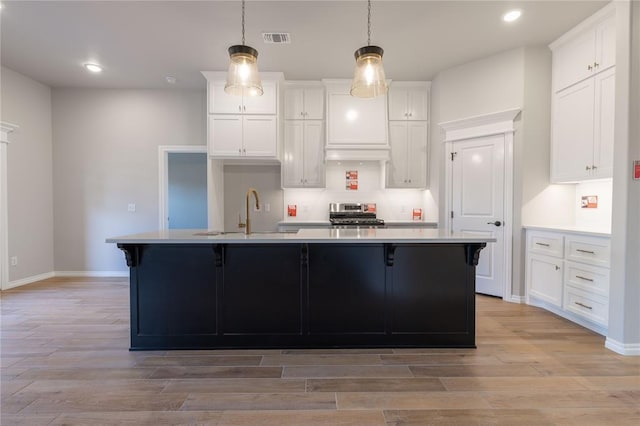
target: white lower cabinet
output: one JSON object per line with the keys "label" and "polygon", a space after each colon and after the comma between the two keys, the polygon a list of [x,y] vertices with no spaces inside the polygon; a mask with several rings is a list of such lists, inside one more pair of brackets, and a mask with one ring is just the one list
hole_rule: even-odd
{"label": "white lower cabinet", "polygon": [[527,300],[530,304],[540,306],[602,334],[606,333],[608,324],[610,245],[610,239],[605,237],[535,230],[527,230],[526,276]]}
{"label": "white lower cabinet", "polygon": [[562,307],[563,281],[563,275],[562,270],[563,260],[557,258],[531,254],[527,262],[528,269],[527,276],[529,283],[529,295],[545,301],[559,307]]}

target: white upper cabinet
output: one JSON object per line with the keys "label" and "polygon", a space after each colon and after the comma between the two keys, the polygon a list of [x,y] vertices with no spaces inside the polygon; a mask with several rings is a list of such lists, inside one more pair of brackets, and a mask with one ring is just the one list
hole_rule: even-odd
{"label": "white upper cabinet", "polygon": [[550,45],[553,52],[553,87],[556,92],[605,70],[615,65],[615,36],[616,30],[613,4],[609,5]]}
{"label": "white upper cabinet", "polygon": [[239,96],[227,94],[224,90],[225,80],[219,80],[215,81],[209,81],[208,85],[209,89],[209,113],[214,114],[277,114],[277,83],[274,81],[262,81],[263,91],[263,96]]}
{"label": "white upper cabinet", "polygon": [[397,121],[391,121],[389,124],[391,151],[391,158],[386,167],[386,188],[426,188],[427,157],[428,125],[426,121],[407,122]]}
{"label": "white upper cabinet", "polygon": [[264,92],[262,96],[239,96],[227,94],[224,90],[226,73],[204,71],[203,75],[207,78],[208,127],[207,132],[208,154],[213,158],[226,159],[240,159],[277,160],[280,152],[279,145],[278,107],[279,101],[278,96],[279,82],[282,78],[282,73],[262,73],[262,84]]}
{"label": "white upper cabinet", "polygon": [[[552,44],[553,54],[552,70],[554,81],[552,100],[551,165],[551,181],[555,183],[574,182],[612,177],[613,163],[615,102],[615,29],[614,5],[610,4]],[[575,66],[590,57],[590,67]]]}
{"label": "white upper cabinet", "polygon": [[324,100],[325,96],[324,91],[324,87],[319,85],[290,85],[285,88],[284,105],[284,119],[301,119],[324,120]]}
{"label": "white upper cabinet", "polygon": [[392,82],[388,94],[389,120],[415,120],[428,121],[429,91],[428,93],[429,83],[423,82]]}
{"label": "white upper cabinet", "polygon": [[324,146],[324,122],[320,120],[286,120],[284,126],[284,157],[282,167],[282,187],[324,187],[325,181]]}

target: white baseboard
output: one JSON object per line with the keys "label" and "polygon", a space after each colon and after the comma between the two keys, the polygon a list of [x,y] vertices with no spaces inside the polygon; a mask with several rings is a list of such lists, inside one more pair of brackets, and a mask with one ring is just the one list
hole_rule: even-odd
{"label": "white baseboard", "polygon": [[25,285],[35,282],[51,278],[55,276],[54,272],[50,272],[23,278],[18,280],[10,281],[7,284],[6,288],[2,289],[5,290]]}
{"label": "white baseboard", "polygon": [[503,300],[510,302],[519,304],[523,304],[526,303],[526,299],[525,296],[511,295],[510,298],[506,298]]}
{"label": "white baseboard", "polygon": [[640,343],[626,344],[607,337],[605,341],[605,347],[619,354],[627,356],[640,356]]}
{"label": "white baseboard", "polygon": [[7,286],[1,290],[5,290],[14,288],[50,278],[57,277],[122,277],[124,278],[129,277],[129,271],[54,271],[28,277],[8,282]]}
{"label": "white baseboard", "polygon": [[125,271],[55,271],[54,273],[56,277],[129,277],[129,270]]}

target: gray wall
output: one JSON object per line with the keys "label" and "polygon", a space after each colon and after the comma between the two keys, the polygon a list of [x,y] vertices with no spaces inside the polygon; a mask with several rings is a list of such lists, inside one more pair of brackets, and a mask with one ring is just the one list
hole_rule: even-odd
{"label": "gray wall", "polygon": [[[277,231],[277,223],[283,219],[283,192],[281,188],[280,165],[256,165],[244,166],[238,165],[232,166],[227,164],[224,168],[224,228],[226,232],[243,231],[238,226],[238,215],[242,217],[243,223],[245,219],[246,194],[249,187],[254,187],[258,192],[260,197],[261,211],[254,211],[255,201],[252,194],[251,199],[251,210],[252,230],[257,231]],[[264,208],[265,203],[271,204],[269,213]]]}
{"label": "gray wall", "polygon": [[631,180],[631,160],[640,160],[640,1],[629,2],[617,2],[617,21],[618,25],[616,67],[616,104],[612,221],[610,298],[607,346],[614,347],[617,351],[630,352],[640,355],[640,265],[640,181]]}
{"label": "gray wall", "polygon": [[168,198],[167,203],[170,229],[206,229],[208,217],[207,196],[207,167],[208,157],[206,153],[173,153],[168,153]]}
{"label": "gray wall", "polygon": [[52,120],[51,91],[48,87],[11,70],[3,67],[1,71],[2,115],[1,119],[20,126],[19,130],[11,134],[10,143],[7,150],[8,162],[7,168],[8,216],[8,256],[18,256],[18,266],[9,267],[9,286],[14,281],[52,272],[54,264],[53,247],[53,196],[52,173]]}
{"label": "gray wall", "polygon": [[568,224],[570,217],[566,212],[573,212],[574,191],[572,186],[560,187],[548,194],[549,182],[549,131],[551,62],[548,50],[545,46],[537,47],[514,49],[440,72],[432,82],[432,133],[430,169],[431,179],[430,188],[439,205],[439,216],[443,218],[445,205],[444,182],[443,134],[439,123],[515,108],[522,108],[522,113],[515,123],[514,146],[514,161],[513,262],[512,283],[513,295],[524,296],[524,273],[523,218],[539,218],[539,224]]}
{"label": "gray wall", "polygon": [[[115,246],[104,242],[107,237],[154,230],[158,228],[159,201],[158,145],[204,145],[206,140],[205,103],[205,91],[157,90],[59,89],[54,89],[52,99],[53,108],[54,220],[54,254],[56,271],[126,271],[123,255]],[[127,212],[128,203],[136,203],[136,212]]]}

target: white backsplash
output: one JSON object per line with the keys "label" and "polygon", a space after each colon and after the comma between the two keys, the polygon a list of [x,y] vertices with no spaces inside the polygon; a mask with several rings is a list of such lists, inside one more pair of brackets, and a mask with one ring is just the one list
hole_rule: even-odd
{"label": "white backsplash", "polygon": [[[585,182],[577,184],[575,190],[575,200],[576,216],[575,214],[576,227],[583,229],[590,229],[596,231],[610,232],[611,228],[612,206],[612,179],[599,181]],[[581,208],[582,196],[593,196],[597,196],[597,208]]]}
{"label": "white backsplash", "polygon": [[[430,222],[437,221],[437,208],[430,191],[414,189],[384,189],[384,165],[377,161],[344,161],[340,162],[328,162],[326,170],[326,188],[318,189],[284,189],[284,212],[286,221],[327,221],[329,216],[328,211],[329,202],[368,202],[377,204],[377,216],[387,221],[412,221],[412,209],[417,208],[423,208],[423,221]],[[358,170],[358,190],[347,190],[345,172]],[[292,204],[297,205],[297,217],[287,217],[287,206]]]}

